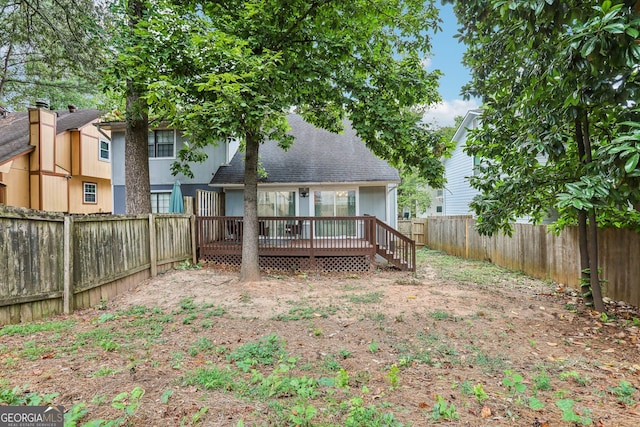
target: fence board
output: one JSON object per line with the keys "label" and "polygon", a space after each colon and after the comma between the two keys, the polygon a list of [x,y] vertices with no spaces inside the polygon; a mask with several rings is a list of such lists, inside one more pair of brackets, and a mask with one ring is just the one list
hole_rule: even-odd
{"label": "fence board", "polygon": [[[552,280],[573,287],[579,287],[580,267],[577,229],[573,227],[566,228],[556,235],[549,232],[545,225],[514,224],[514,232],[512,237],[499,234],[491,237],[481,236],[475,231],[475,221],[468,217],[432,217],[428,219],[427,244],[430,248],[440,250],[456,256],[488,261],[511,270],[521,271],[533,277]],[[621,300],[636,306],[640,306],[640,265],[631,254],[640,253],[640,235],[630,230],[606,229],[599,232],[599,264],[602,270],[602,279],[606,281],[605,295],[615,300]]]}
{"label": "fence board", "polygon": [[[62,312],[64,308],[64,275],[65,265],[71,272],[67,303],[69,309],[94,305],[122,290],[130,289],[135,284],[149,276],[150,260],[149,216],[74,216],[72,221],[68,221],[70,230],[70,258],[65,263],[64,215],[0,206],[0,325],[33,320]],[[163,263],[171,267],[172,262],[192,258],[192,242],[191,217],[187,215],[160,215],[151,217],[157,234],[158,264]]]}

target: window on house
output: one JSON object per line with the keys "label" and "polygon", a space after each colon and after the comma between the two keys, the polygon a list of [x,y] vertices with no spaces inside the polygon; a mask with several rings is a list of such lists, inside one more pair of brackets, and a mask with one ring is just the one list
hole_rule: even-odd
{"label": "window on house", "polygon": [[6,185],[0,183],[0,204],[6,204]]}
{"label": "window on house", "polygon": [[442,213],[443,211],[443,206],[439,205],[440,206],[436,206],[436,213]]}
{"label": "window on house", "polygon": [[100,139],[99,142],[100,146],[99,151],[99,159],[105,161],[109,161],[110,159],[110,141]]}
{"label": "window on house", "polygon": [[159,192],[157,193],[151,193],[151,205],[152,213],[169,213],[169,208],[171,193],[169,192]]}
{"label": "window on house", "polygon": [[83,202],[86,204],[97,204],[97,183],[83,182]]}
{"label": "window on house", "polygon": [[436,197],[438,198],[442,198],[443,196],[443,189],[437,189],[436,192]]}
{"label": "window on house", "polygon": [[[356,190],[345,190],[343,191],[314,191],[314,212],[316,217],[356,216]],[[330,220],[326,221],[316,221],[314,232],[317,237],[327,236],[352,236],[356,235],[356,222],[348,220]]]}
{"label": "window on house", "polygon": [[258,191],[258,216],[295,216],[295,192],[291,191]]}
{"label": "window on house", "polygon": [[149,154],[149,158],[171,158],[175,157],[175,130],[154,130],[149,132],[148,150]]}
{"label": "window on house", "polygon": [[356,194],[355,190],[346,190],[344,191],[314,191],[314,206],[315,216],[356,216]]}

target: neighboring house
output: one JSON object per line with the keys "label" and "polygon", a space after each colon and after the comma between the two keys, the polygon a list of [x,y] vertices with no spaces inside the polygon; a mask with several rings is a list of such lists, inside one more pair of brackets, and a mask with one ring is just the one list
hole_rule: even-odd
{"label": "neighboring house", "polygon": [[[212,191],[208,185],[212,175],[220,165],[228,163],[238,147],[238,141],[225,141],[215,146],[210,144],[203,150],[208,155],[206,162],[190,164],[194,178],[189,178],[181,174],[175,176],[171,174],[171,165],[176,160],[176,156],[187,140],[179,130],[163,127],[149,130],[149,168],[151,192],[152,213],[168,213],[171,191],[176,180],[180,182],[183,196],[196,197],[196,190],[203,190]],[[111,134],[113,165],[112,172],[114,214],[124,214],[126,210],[125,175],[125,122],[109,122],[100,124],[101,129],[109,129]]]}
{"label": "neighboring house", "polygon": [[[462,215],[476,215],[469,206],[472,200],[480,192],[470,186],[469,177],[474,175],[476,166],[480,165],[481,157],[471,156],[464,151],[469,131],[477,128],[481,110],[469,110],[452,138],[456,143],[455,148],[450,158],[444,158],[443,163],[446,182],[445,187],[441,192],[442,198],[442,213],[436,211],[436,215],[445,215],[449,216]],[[542,219],[541,224],[547,224],[554,222],[557,218],[557,212],[553,211],[546,214]],[[531,217],[526,216],[515,219],[517,223],[531,223]],[[542,155],[537,158],[541,162],[546,161]]]}
{"label": "neighboring house", "polygon": [[[336,134],[316,127],[306,122],[299,115],[290,115],[288,119],[295,141],[288,151],[283,150],[273,141],[268,141],[260,146],[259,164],[267,176],[258,181],[258,216],[350,216],[373,215],[391,227],[397,228],[397,187],[400,181],[399,172],[385,161],[378,158],[370,151],[347,122],[342,133]],[[218,169],[210,183],[211,187],[220,188],[225,194],[226,216],[243,216],[244,153],[238,151],[228,166],[223,166]]]}
{"label": "neighboring house", "polygon": [[[468,178],[474,174],[474,169],[479,163],[479,159],[464,152],[466,145],[467,136],[470,130],[477,128],[480,114],[480,110],[469,110],[460,125],[456,131],[452,139],[455,143],[455,148],[450,157],[443,159],[444,173],[446,182],[444,189],[436,190],[436,197],[434,202],[441,201],[441,204],[432,203],[436,209],[435,215],[472,215],[473,213],[469,206],[471,201],[478,191],[470,186]],[[438,200],[438,195],[442,198]],[[441,206],[440,210],[437,206]]]}
{"label": "neighboring house", "polygon": [[442,216],[444,211],[444,189],[435,189],[429,186],[425,187],[425,191],[429,194],[431,202],[430,206],[426,208],[425,212],[420,214],[419,217],[425,218],[431,216]]}
{"label": "neighboring house", "polygon": [[33,108],[25,112],[0,111],[0,204],[40,210],[79,214],[112,212],[111,175],[111,156],[109,135],[101,131],[95,126],[102,112],[93,109],[79,110],[70,105],[68,110],[53,111],[43,108]]}

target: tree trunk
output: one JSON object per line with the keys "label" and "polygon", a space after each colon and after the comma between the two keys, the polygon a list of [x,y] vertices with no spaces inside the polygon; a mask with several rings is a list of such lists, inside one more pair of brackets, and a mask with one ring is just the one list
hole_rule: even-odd
{"label": "tree trunk", "polygon": [[[126,214],[147,214],[151,212],[148,148],[148,111],[146,103],[141,97],[143,91],[137,82],[127,80],[126,112],[125,149],[125,175],[126,197]],[[143,15],[144,7],[140,0],[132,1],[129,6],[129,24],[131,32]]]}
{"label": "tree trunk", "polygon": [[[598,248],[598,234],[596,208],[594,207],[589,210],[588,217],[588,241],[589,263],[589,273],[591,289],[593,298],[594,308],[601,313],[605,311],[599,277]],[[592,162],[592,150],[590,138],[588,113],[584,110],[583,117],[583,144],[585,152],[585,157],[584,164],[587,165]]]}
{"label": "tree trunk", "polygon": [[242,255],[242,261],[240,275],[241,282],[251,282],[260,280],[260,273],[258,251],[258,244],[259,236],[257,208],[258,155],[260,142],[256,140],[254,133],[250,132],[246,135],[244,190],[244,205],[243,228]]}
{"label": "tree trunk", "polygon": [[[588,239],[587,212],[581,209],[578,213],[578,240],[580,256],[580,265],[581,275],[580,280],[581,288],[580,290],[586,305],[593,306],[593,297],[590,286]],[[582,130],[582,124],[580,118],[575,118],[574,127],[578,151],[579,161],[582,164],[585,158],[585,152],[583,135]]]}

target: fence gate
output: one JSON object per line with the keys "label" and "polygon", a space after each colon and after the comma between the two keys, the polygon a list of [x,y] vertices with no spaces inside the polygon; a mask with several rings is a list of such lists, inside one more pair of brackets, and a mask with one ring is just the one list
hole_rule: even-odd
{"label": "fence gate", "polygon": [[[224,216],[224,193],[220,192],[207,191],[203,190],[196,190],[196,215],[201,217],[212,216]],[[199,242],[206,242],[215,241],[219,239],[222,232],[218,227],[214,227],[212,222],[199,222],[200,228],[198,232],[200,233]]]}

